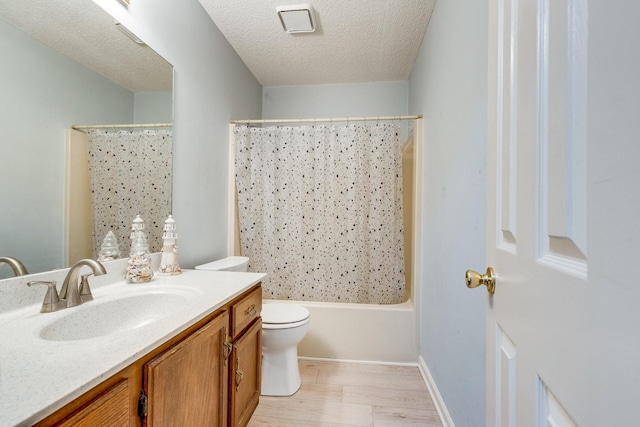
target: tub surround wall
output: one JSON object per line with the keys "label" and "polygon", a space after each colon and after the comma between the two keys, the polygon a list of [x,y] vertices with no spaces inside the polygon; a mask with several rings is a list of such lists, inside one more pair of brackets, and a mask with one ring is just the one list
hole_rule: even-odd
{"label": "tub surround wall", "polygon": [[[402,146],[402,170],[403,174],[402,181],[403,194],[404,230],[404,241],[405,255],[404,260],[406,272],[412,272],[414,268],[415,256],[415,251],[405,249],[408,248],[414,248],[416,241],[414,222],[413,220],[415,211],[415,197],[416,186],[415,182],[416,178],[416,135],[412,132]],[[405,281],[405,293],[403,301],[408,300],[411,296],[411,291],[413,288],[413,274],[406,274]]]}

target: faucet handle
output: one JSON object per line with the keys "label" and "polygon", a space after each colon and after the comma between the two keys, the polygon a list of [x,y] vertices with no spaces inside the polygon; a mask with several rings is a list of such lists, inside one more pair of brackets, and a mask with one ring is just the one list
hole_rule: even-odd
{"label": "faucet handle", "polygon": [[85,274],[81,275],[81,282],[79,292],[80,298],[82,303],[87,302],[92,300],[93,298],[89,284],[88,277],[94,274],[95,273],[87,273],[89,274]]}
{"label": "faucet handle", "polygon": [[26,284],[30,287],[34,285],[43,285],[48,287],[45,296],[41,309],[41,312],[44,313],[56,311],[59,309],[59,303],[60,301],[56,286],[56,281],[31,281]]}

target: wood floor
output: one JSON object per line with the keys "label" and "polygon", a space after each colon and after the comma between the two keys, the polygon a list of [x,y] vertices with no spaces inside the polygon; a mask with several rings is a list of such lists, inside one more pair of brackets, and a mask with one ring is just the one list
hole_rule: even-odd
{"label": "wood floor", "polygon": [[302,382],[300,390],[290,397],[275,397],[261,396],[259,404],[247,427],[315,427],[364,426],[382,427],[393,426],[424,426],[428,427],[443,426],[417,367],[398,366],[307,360],[301,359],[299,363]]}

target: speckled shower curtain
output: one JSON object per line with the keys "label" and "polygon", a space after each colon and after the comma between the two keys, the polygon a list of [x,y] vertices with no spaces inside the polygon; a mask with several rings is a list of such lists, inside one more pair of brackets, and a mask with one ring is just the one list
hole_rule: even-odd
{"label": "speckled shower curtain", "polygon": [[93,218],[94,256],[96,258],[106,233],[111,230],[116,234],[122,257],[128,256],[131,244],[130,240],[131,224],[136,215],[140,214],[144,221],[150,252],[159,252],[162,248],[162,232],[165,220],[171,212],[172,152],[172,130],[168,129],[152,130],[93,130],[88,132],[88,150],[90,185],[92,194]]}
{"label": "speckled shower curtain", "polygon": [[314,301],[389,304],[401,302],[404,294],[405,277],[404,266],[402,195],[401,147],[398,126],[387,124],[363,125],[352,124],[344,126],[255,127],[235,126],[235,166],[242,255],[250,256],[250,271],[268,272],[269,276],[262,284],[265,298]]}

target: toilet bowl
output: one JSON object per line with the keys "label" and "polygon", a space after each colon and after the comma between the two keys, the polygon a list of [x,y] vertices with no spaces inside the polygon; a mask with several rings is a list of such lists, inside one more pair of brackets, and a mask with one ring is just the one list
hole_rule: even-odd
{"label": "toilet bowl", "polygon": [[269,396],[289,396],[293,394],[300,388],[301,382],[299,371],[297,355],[297,346],[307,333],[309,326],[310,314],[307,308],[295,304],[275,303],[265,303],[262,309],[262,350],[263,354],[262,369],[261,394]]}
{"label": "toilet bowl", "polygon": [[[297,346],[308,332],[310,312],[307,308],[295,304],[275,303],[268,303],[263,305],[261,314],[262,318],[262,363],[261,394],[269,396],[289,396],[293,394],[299,389],[301,384],[297,356]],[[233,256],[194,267],[199,270],[236,271],[247,271],[249,257]]]}

